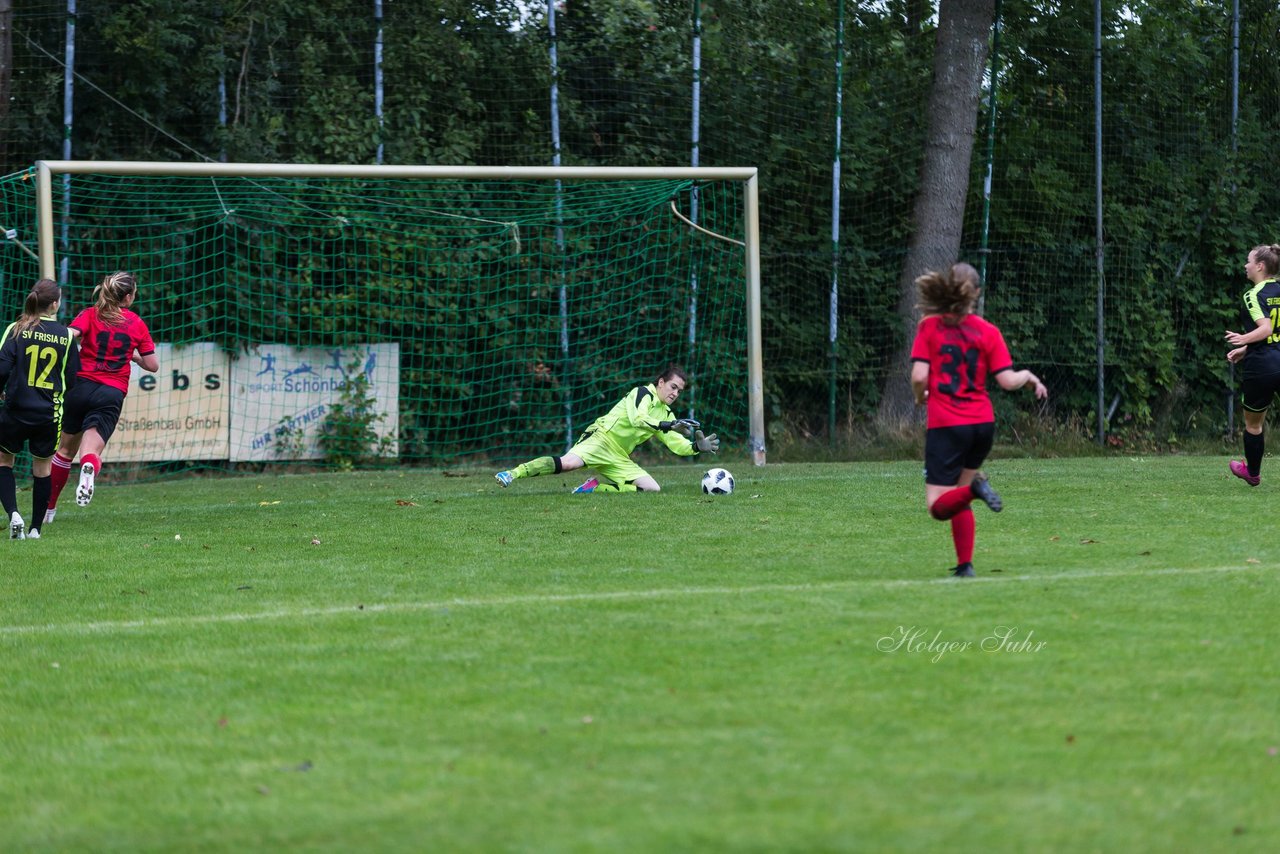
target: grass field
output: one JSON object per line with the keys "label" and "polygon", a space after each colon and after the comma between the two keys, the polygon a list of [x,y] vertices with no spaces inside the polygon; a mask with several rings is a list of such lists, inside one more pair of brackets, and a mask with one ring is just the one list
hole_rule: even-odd
{"label": "grass field", "polygon": [[660,495],[567,495],[582,478],[544,477],[501,490],[486,471],[459,478],[424,472],[188,480],[112,487],[109,468],[90,509],[67,501],[41,541],[0,543],[0,850],[9,851],[1024,851],[1273,851],[1280,836],[1280,678],[1277,665],[1280,541],[1269,538],[1280,477],[1253,489],[1227,475],[1224,457],[994,460],[987,469],[1007,508],[997,516],[978,506],[977,579],[952,579],[949,528],[925,516],[919,462],[750,467],[730,460],[738,491],[728,499],[702,497],[692,465],[652,469],[666,488]]}

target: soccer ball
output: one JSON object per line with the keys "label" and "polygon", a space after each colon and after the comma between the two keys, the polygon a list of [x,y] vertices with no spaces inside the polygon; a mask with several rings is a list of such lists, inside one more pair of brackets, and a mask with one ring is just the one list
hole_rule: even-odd
{"label": "soccer ball", "polygon": [[711,468],[703,475],[701,483],[702,490],[705,494],[714,495],[730,495],[734,489],[734,479],[731,473],[723,468]]}

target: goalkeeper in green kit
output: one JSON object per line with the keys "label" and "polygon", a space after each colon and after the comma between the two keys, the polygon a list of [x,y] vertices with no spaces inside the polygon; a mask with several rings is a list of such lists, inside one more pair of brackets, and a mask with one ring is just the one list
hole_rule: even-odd
{"label": "goalkeeper in green kit", "polygon": [[703,452],[718,453],[719,441],[715,434],[705,435],[693,419],[677,419],[670,408],[687,385],[687,376],[681,368],[671,364],[653,383],[633,389],[607,413],[592,424],[566,454],[560,457],[540,457],[495,475],[496,480],[505,488],[520,478],[571,471],[588,465],[598,474],[575,489],[574,493],[607,492],[659,492],[660,485],[629,457],[635,448],[656,435],[674,453],[681,456],[690,456]]}

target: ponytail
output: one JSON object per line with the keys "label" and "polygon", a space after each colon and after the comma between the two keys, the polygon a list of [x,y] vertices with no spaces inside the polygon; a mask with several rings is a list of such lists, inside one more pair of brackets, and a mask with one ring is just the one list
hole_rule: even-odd
{"label": "ponytail", "polygon": [[914,280],[921,296],[916,308],[927,314],[943,315],[949,323],[959,323],[962,318],[972,312],[976,304],[979,291],[979,276],[977,270],[967,263],[961,262],[952,265],[945,273],[930,271]]}
{"label": "ponytail", "polygon": [[1268,245],[1259,245],[1250,250],[1255,261],[1263,264],[1264,269],[1267,275],[1273,277],[1280,273],[1280,244],[1272,244]]}
{"label": "ponytail", "polygon": [[50,279],[41,279],[35,285],[25,299],[23,313],[14,325],[14,333],[21,333],[35,328],[61,298],[61,292],[57,283]]}
{"label": "ponytail", "polygon": [[93,292],[97,314],[102,322],[109,325],[119,325],[123,318],[123,304],[131,294],[136,294],[137,286],[136,277],[133,273],[120,271],[105,276]]}

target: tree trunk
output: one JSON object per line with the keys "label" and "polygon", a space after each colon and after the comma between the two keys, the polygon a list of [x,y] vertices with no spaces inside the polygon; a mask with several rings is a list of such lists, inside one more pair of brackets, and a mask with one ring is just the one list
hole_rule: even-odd
{"label": "tree trunk", "polygon": [[941,0],[934,60],[933,80],[928,107],[928,128],[919,189],[913,215],[914,227],[900,279],[898,313],[908,334],[889,364],[877,420],[884,426],[900,425],[908,420],[915,407],[908,379],[910,341],[917,321],[915,279],[924,272],[946,268],[957,260],[961,241],[978,107],[990,36],[994,20],[994,0]]}

